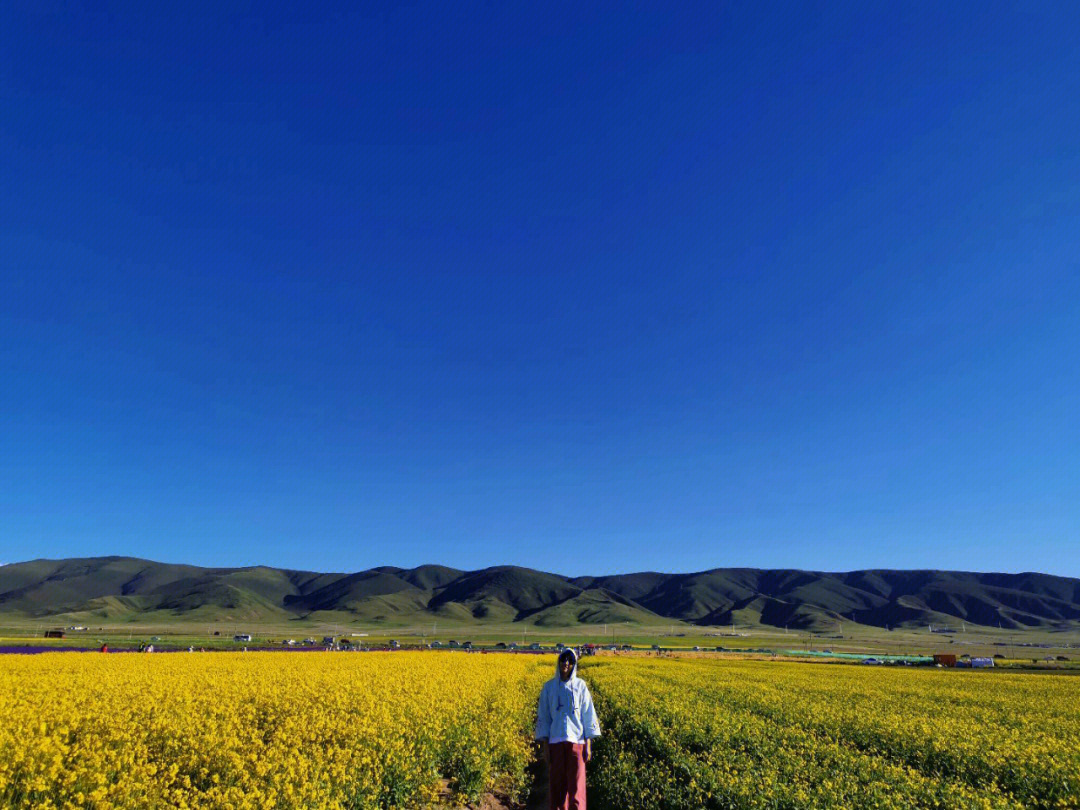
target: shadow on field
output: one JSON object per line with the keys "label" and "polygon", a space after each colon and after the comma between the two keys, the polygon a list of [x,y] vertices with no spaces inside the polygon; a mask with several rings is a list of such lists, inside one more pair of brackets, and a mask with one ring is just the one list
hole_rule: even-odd
{"label": "shadow on field", "polygon": [[548,804],[548,777],[547,766],[542,755],[536,756],[529,770],[531,787],[525,805],[525,810],[547,810]]}

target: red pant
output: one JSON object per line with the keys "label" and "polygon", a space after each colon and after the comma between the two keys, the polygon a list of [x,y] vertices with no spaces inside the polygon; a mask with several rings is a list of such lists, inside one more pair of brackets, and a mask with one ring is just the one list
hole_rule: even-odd
{"label": "red pant", "polygon": [[567,742],[549,744],[550,761],[549,774],[549,810],[586,810],[586,777],[584,755],[584,745]]}

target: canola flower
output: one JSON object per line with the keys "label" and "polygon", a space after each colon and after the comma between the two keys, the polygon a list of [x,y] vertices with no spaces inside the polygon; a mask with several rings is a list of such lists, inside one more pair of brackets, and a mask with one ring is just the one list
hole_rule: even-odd
{"label": "canola flower", "polygon": [[517,796],[524,789],[531,748],[532,704],[543,680],[549,676],[550,660],[520,657],[425,653],[322,654],[238,653],[139,655],[49,653],[30,657],[5,656],[0,662],[0,806],[38,808],[352,808],[422,807],[434,801],[441,780],[449,780],[455,802],[474,800],[490,789]]}
{"label": "canola flower", "polygon": [[585,668],[605,728],[592,777],[593,796],[602,806],[672,810],[710,808],[1080,808],[1080,678],[977,672],[869,668],[753,661],[639,659],[595,662]]}
{"label": "canola flower", "polygon": [[[474,801],[487,790],[520,797],[525,791],[536,697],[552,670],[551,657],[410,653],[323,654],[241,653],[146,655],[50,654],[0,657],[0,808],[409,808],[433,805],[442,782],[449,782],[451,803]],[[710,659],[599,658],[582,664],[604,726],[589,777],[590,805],[609,810],[697,810],[711,808],[1080,808],[1080,677],[859,667]]]}

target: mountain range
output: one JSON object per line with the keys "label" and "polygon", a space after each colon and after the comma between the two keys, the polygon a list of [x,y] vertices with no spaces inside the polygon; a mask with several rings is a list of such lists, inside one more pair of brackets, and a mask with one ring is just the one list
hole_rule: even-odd
{"label": "mountain range", "polygon": [[843,621],[882,627],[971,624],[1012,629],[1074,627],[1080,620],[1080,579],[1033,573],[1008,574],[926,570],[865,570],[836,573],[814,571],[725,568],[682,574],[648,572],[602,576],[568,577],[511,565],[467,571],[431,564],[409,569],[385,566],[354,573],[323,573],[263,567],[207,568],[121,557],[16,562],[0,567],[0,618],[117,622],[167,620],[216,621],[225,619],[270,622],[294,620],[402,625],[435,621],[501,623],[519,622],[550,627],[623,622],[642,625],[679,621],[705,626],[760,625],[819,631]]}

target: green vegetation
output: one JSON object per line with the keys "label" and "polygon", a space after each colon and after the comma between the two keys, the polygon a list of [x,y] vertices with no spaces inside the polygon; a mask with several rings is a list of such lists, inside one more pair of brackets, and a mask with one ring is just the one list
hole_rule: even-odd
{"label": "green vegetation", "polygon": [[1080,580],[1036,574],[1012,575],[930,571],[864,571],[841,573],[724,569],[688,574],[647,573],[572,578],[507,565],[469,572],[438,566],[407,569],[382,567],[351,574],[296,571],[270,568],[212,569],[118,557],[50,561],[40,560],[0,567],[0,623],[20,635],[36,635],[50,627],[79,625],[137,635],[146,627],[203,639],[249,631],[274,640],[359,631],[428,640],[451,633],[508,642],[543,638],[600,642],[625,641],[645,646],[805,649],[844,645],[851,651],[904,652],[954,646],[957,652],[995,651],[994,644],[1048,643],[1063,649],[1080,631]]}
{"label": "green vegetation", "polygon": [[638,659],[632,661],[586,660],[582,669],[596,700],[605,734],[597,743],[589,801],[603,807],[692,810],[731,808],[986,808],[1077,807],[1080,794],[1080,749],[1074,744],[1080,725],[1073,706],[1080,693],[1080,679],[978,671],[839,666],[818,667],[756,661]]}

